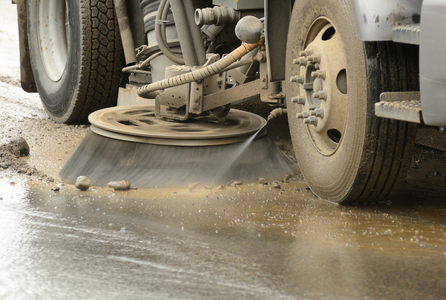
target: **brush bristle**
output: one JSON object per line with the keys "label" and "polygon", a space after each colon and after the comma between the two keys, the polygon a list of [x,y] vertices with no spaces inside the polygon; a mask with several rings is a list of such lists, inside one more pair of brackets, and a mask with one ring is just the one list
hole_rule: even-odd
{"label": "brush bristle", "polygon": [[89,177],[93,185],[100,186],[106,186],[109,181],[127,180],[135,187],[186,187],[192,183],[200,182],[200,184],[211,185],[224,184],[233,180],[249,182],[253,182],[262,177],[267,179],[280,178],[287,173],[292,173],[290,166],[273,142],[267,136],[251,141],[242,152],[243,143],[215,146],[204,146],[186,147],[157,145],[124,141],[112,139],[89,132],[65,165],[60,174],[63,180],[73,184],[78,176],[84,175]]}

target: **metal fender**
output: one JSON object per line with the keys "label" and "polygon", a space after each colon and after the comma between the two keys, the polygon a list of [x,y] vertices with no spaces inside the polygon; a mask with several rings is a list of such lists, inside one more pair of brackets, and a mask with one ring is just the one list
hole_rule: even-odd
{"label": "metal fender", "polygon": [[421,7],[423,0],[351,0],[352,7],[354,12],[357,38],[363,41],[383,41],[392,40],[392,27],[399,25],[406,25],[420,22]]}
{"label": "metal fender", "polygon": [[429,125],[446,127],[446,61],[445,57],[446,49],[446,40],[444,34],[444,30],[446,27],[446,1],[442,0],[424,0],[421,16],[420,51],[420,88],[423,117],[425,124]]}

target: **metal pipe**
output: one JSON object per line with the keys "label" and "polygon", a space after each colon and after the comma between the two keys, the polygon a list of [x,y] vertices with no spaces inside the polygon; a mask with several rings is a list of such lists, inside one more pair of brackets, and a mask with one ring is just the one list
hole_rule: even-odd
{"label": "metal pipe", "polygon": [[234,10],[233,8],[216,6],[212,8],[196,9],[194,18],[195,22],[198,26],[209,25],[214,25],[218,26],[223,25],[234,24],[238,22],[241,18],[241,12]]}
{"label": "metal pipe", "polygon": [[268,115],[267,121],[269,121],[278,117],[279,116],[286,114],[287,114],[287,109],[285,108],[277,108],[272,111],[271,110],[269,117]]}
{"label": "metal pipe", "polygon": [[114,0],[115,10],[118,21],[120,32],[126,63],[128,65],[134,63],[138,60],[136,58],[134,42],[131,28],[128,16],[127,8],[125,0]]}
{"label": "metal pipe", "polygon": [[144,44],[145,44],[145,40],[144,23],[142,12],[140,5],[140,0],[127,0],[128,15],[132,17],[128,18],[130,19],[130,23],[132,30],[132,34],[134,42],[135,48],[136,48]]}
{"label": "metal pipe", "polygon": [[156,53],[152,55],[142,62],[141,62],[138,64],[133,65],[123,68],[122,71],[124,73],[131,73],[134,71],[132,70],[142,69],[152,60],[157,57],[164,53],[160,52],[156,52]]}
{"label": "metal pipe", "polygon": [[203,65],[206,61],[206,52],[201,34],[200,28],[195,23],[193,1],[170,0],[171,7],[182,50],[186,66],[198,66]]}

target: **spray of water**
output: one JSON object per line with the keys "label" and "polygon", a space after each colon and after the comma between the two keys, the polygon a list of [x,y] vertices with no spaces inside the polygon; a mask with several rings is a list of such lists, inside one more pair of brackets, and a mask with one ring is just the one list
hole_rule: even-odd
{"label": "spray of water", "polygon": [[216,178],[224,178],[226,174],[234,165],[237,160],[241,157],[248,147],[253,141],[261,130],[266,126],[266,122],[265,125],[264,125],[257,130],[250,138],[243,142],[239,144],[237,148],[232,152],[232,156],[229,159],[225,164],[225,167],[221,168],[219,173],[217,175],[216,173]]}

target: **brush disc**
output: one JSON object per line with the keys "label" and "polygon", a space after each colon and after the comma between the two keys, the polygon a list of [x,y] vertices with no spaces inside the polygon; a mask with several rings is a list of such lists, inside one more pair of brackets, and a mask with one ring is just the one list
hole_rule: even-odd
{"label": "brush disc", "polygon": [[88,176],[93,185],[104,186],[111,181],[128,180],[134,187],[185,187],[198,182],[204,185],[214,185],[225,184],[233,180],[251,182],[261,178],[281,178],[285,173],[293,173],[288,162],[269,138],[263,128],[267,121],[259,116],[243,111],[231,110],[224,124],[219,124],[210,119],[205,119],[184,123],[161,120],[154,116],[153,107],[148,106],[112,107],[93,113],[89,119],[92,124],[91,130],[84,139],[67,162],[61,172],[62,179],[73,184],[78,176]]}
{"label": "brush disc", "polygon": [[[121,106],[99,110],[93,113],[89,116],[89,120],[92,125],[91,130],[97,134],[116,139],[137,142],[161,145],[182,146],[206,146],[236,143],[244,141],[264,127],[266,123],[265,119],[257,115],[247,112],[235,109],[231,109],[224,122],[220,123],[215,118],[209,117],[201,117],[186,121],[174,121],[156,117],[154,106],[140,105],[133,105],[131,106]],[[257,138],[266,134],[266,130],[259,132]]]}

